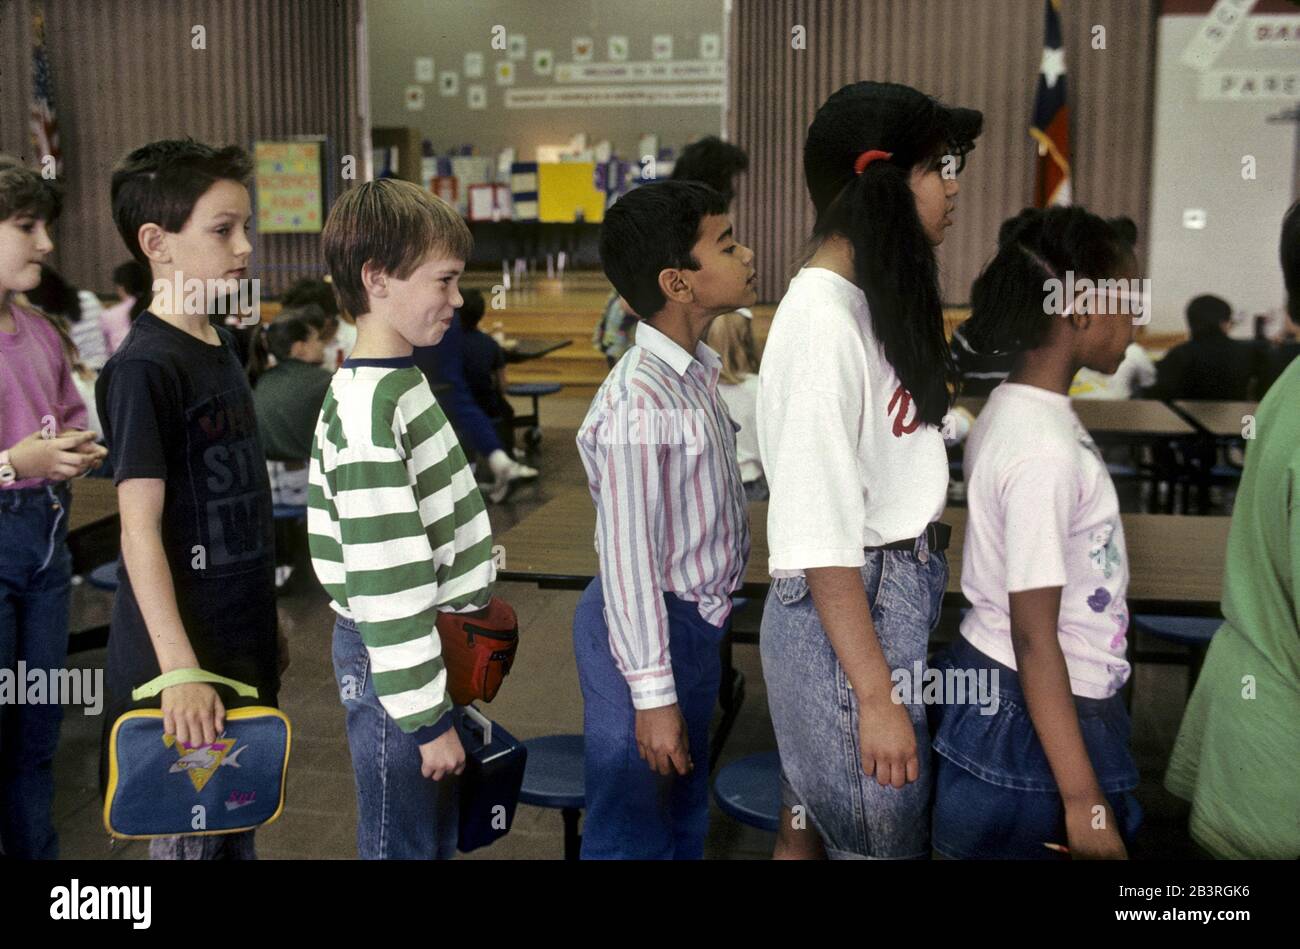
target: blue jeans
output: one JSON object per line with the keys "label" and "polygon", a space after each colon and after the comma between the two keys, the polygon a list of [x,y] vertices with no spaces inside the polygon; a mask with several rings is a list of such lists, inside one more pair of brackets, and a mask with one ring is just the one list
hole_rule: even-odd
{"label": "blue jeans", "polygon": [[[782,764],[782,800],[786,807],[801,805],[831,858],[918,858],[929,856],[930,744],[924,705],[906,703],[916,734],[919,778],[900,789],[881,785],[862,769],[858,703],[839,660],[826,635],[804,577],[774,578],[765,606],[759,640],[770,711]],[[929,633],[937,623],[949,572],[945,555],[928,551],[923,537],[912,551],[868,550],[860,572],[876,633],[889,669],[914,672],[914,663],[926,663]]]}
{"label": "blue jeans", "polygon": [[401,730],[379,702],[370,672],[370,658],[355,623],[340,616],[334,626],[332,657],[341,700],[346,710],[346,729],[356,782],[358,819],[357,832],[358,853],[361,859],[449,859],[455,855],[458,837],[458,779],[450,775],[436,782],[421,775],[421,755],[414,736]]}
{"label": "blue jeans", "polygon": [[[56,670],[65,667],[68,643],[68,616],[71,558],[66,543],[70,489],[64,484],[0,491],[0,668],[8,669],[17,678],[18,662],[25,662],[27,669]],[[20,704],[0,706],[0,843],[6,856],[27,859],[58,859],[58,841],[50,813],[54,795],[53,764],[62,718],[62,707],[53,701],[38,705]]]}
{"label": "blue jeans", "polygon": [[[1043,843],[1066,844],[1064,808],[1058,788],[1030,716],[1017,672],[985,655],[961,637],[949,649],[935,657],[934,668],[996,672],[997,711],[987,716],[973,703],[937,705],[932,710],[936,764],[933,845],[936,852],[954,859],[1064,859]],[[1143,810],[1131,791],[1138,784],[1138,771],[1129,749],[1130,721],[1120,693],[1106,699],[1074,698],[1081,733],[1100,788],[1106,796],[1127,847],[1131,848],[1142,820]]]}
{"label": "blue jeans", "polygon": [[696,604],[665,593],[669,624],[669,648],[679,708],[685,721],[693,770],[686,775],[660,776],[639,756],[635,735],[636,715],[629,688],[611,654],[599,576],[585,589],[574,616],[574,646],[584,704],[585,765],[585,817],[581,855],[583,859],[702,859],[708,824],[709,728],[719,689],[721,670],[719,647],[726,630],[707,623],[699,614]]}

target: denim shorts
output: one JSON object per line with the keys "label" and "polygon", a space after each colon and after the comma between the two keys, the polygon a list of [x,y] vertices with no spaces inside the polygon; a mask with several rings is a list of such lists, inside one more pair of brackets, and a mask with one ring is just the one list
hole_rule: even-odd
{"label": "denim shorts", "polygon": [[[858,706],[849,682],[825,633],[804,577],[774,578],[765,605],[760,642],[769,706],[782,763],[782,805],[801,808],[821,837],[828,856],[835,858],[916,858],[929,856],[930,744],[925,709],[920,703],[906,704],[916,732],[920,778],[900,789],[882,785],[862,771]],[[911,670],[926,661],[929,635],[938,620],[948,574],[946,556],[928,551],[923,537],[912,551],[868,550],[861,574],[877,636],[890,670]]]}
{"label": "denim shorts", "polygon": [[[933,660],[934,669],[988,670],[988,681],[995,681],[996,701],[983,708],[974,703],[934,705],[930,710],[936,762],[932,839],[934,850],[945,857],[964,859],[1063,859],[1043,843],[1066,844],[1063,801],[1028,711],[1017,672],[985,655],[962,638]],[[1130,847],[1142,820],[1142,808],[1131,791],[1138,784],[1138,773],[1130,751],[1130,720],[1120,693],[1106,699],[1074,698],[1081,733],[1099,784],[1114,813],[1126,846]]]}

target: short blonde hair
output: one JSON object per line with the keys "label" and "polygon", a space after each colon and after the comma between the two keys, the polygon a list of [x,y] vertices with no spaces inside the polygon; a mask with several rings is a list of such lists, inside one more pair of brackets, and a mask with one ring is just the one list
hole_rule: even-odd
{"label": "short blonde hair", "polygon": [[722,364],[719,381],[724,384],[739,385],[747,375],[756,374],[760,368],[752,328],[752,320],[737,312],[733,311],[721,315],[714,319],[707,333],[706,343],[719,354]]}
{"label": "short blonde hair", "polygon": [[343,309],[355,317],[369,313],[370,305],[362,279],[362,268],[368,261],[398,279],[406,279],[435,250],[457,260],[467,261],[474,245],[468,227],[457,211],[440,198],[410,182],[394,179],[382,179],[355,186],[342,194],[331,208],[322,237],[323,252],[336,294]]}

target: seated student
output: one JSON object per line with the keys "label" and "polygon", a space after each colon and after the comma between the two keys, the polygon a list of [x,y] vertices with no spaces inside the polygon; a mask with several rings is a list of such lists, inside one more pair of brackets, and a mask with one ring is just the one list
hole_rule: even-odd
{"label": "seated student", "polygon": [[356,782],[358,852],[363,859],[432,859],[453,857],[458,839],[456,786],[449,778],[463,771],[466,756],[452,722],[452,704],[435,623],[438,612],[469,612],[488,605],[495,576],[489,518],[463,452],[412,353],[415,345],[434,345],[455,319],[454,308],[462,302],[456,284],[473,247],[469,230],[455,210],[425,189],[397,179],[380,179],[345,190],[332,207],[322,237],[323,251],[342,305],[357,318],[359,340],[351,356],[335,374],[316,428],[310,467],[309,537],[315,573],[334,601],[333,655]]}
{"label": "seated student", "polygon": [[[327,320],[317,304],[310,304],[280,312],[273,321],[258,328],[251,347],[249,374],[254,388],[253,399],[263,446],[274,505],[306,506],[308,499],[308,464],[311,454],[316,422],[333,374],[321,366],[323,347],[320,336]],[[305,520],[276,521],[277,549],[289,555],[277,558],[287,566],[277,567],[277,581],[282,593],[310,589],[312,575]]]}
{"label": "seated student", "polygon": [[459,438],[463,438],[468,448],[487,460],[493,481],[486,493],[492,503],[503,503],[516,484],[538,478],[538,470],[520,463],[507,452],[492,420],[475,401],[465,374],[465,361],[463,352],[464,334],[459,320],[452,320],[437,345],[415,347],[413,358],[431,385],[438,391],[440,402]]}
{"label": "seated student", "polygon": [[737,459],[747,499],[752,501],[768,500],[768,487],[763,471],[758,445],[756,404],[759,385],[759,362],[752,330],[752,314],[747,307],[715,318],[705,338],[706,343],[717,352],[722,363],[718,386],[718,391],[730,416],[739,427],[736,435]]}
{"label": "seated student", "polygon": [[720,686],[720,645],[749,553],[749,528],[732,424],[716,391],[721,361],[701,339],[713,317],[756,300],[752,251],[735,241],[724,197],[702,183],[671,181],[646,184],[622,196],[604,215],[599,249],[606,274],[618,293],[645,319],[637,326],[636,341],[601,384],[576,438],[596,510],[596,543],[601,573],[584,591],[574,616],[574,645],[584,704],[586,811],[582,844],[583,858],[700,859],[708,822],[708,730]]}
{"label": "seated student", "polygon": [[494,338],[478,329],[485,310],[484,296],[479,290],[469,289],[462,292],[464,303],[458,312],[463,337],[462,352],[465,379],[476,404],[496,425],[500,441],[513,454],[514,439],[513,426],[514,410],[505,396],[507,385],[505,352]]}
{"label": "seated student", "polygon": [[[1222,601],[1224,622],[1215,635],[1186,708],[1165,777],[1167,790],[1191,802],[1190,834],[1197,844],[1219,859],[1296,859],[1300,854],[1300,753],[1300,544],[1300,514],[1296,486],[1300,454],[1300,360],[1284,371],[1257,408],[1257,437],[1249,443],[1229,533]],[[1300,314],[1300,205],[1293,204],[1283,221],[1280,253],[1291,318]]]}
{"label": "seated student", "polygon": [[1255,342],[1230,339],[1227,333],[1232,323],[1232,308],[1226,301],[1214,295],[1200,295],[1188,304],[1186,313],[1191,339],[1172,348],[1157,364],[1157,382],[1147,393],[1150,398],[1169,400],[1179,399],[1200,400],[1245,400],[1250,398],[1251,383],[1259,369],[1260,348]]}
{"label": "seated student", "polygon": [[103,310],[99,321],[104,335],[106,353],[109,357],[119,349],[134,321],[148,306],[151,299],[150,272],[134,259],[120,265],[113,271],[113,281],[119,302]]}
{"label": "seated student", "polygon": [[[165,733],[196,747],[212,743],[224,730],[226,709],[240,705],[276,706],[288,642],[277,636],[272,504],[251,389],[228,330],[211,324],[208,314],[217,308],[216,285],[245,277],[252,248],[246,235],[253,219],[247,183],[252,173],[252,160],[237,145],[219,149],[189,140],[152,142],[131,152],[114,168],[111,189],[114,222],[132,256],[151,269],[156,293],[98,379],[96,395],[112,460],[121,519],[122,554],[108,644],[102,775],[106,769],[108,736],[116,717],[135,707],[161,706]],[[233,834],[160,838],[149,841],[152,859],[254,859],[254,831]],[[199,668],[255,687],[256,697],[241,696],[221,685],[191,682],[164,687],[159,698],[134,702],[131,691],[165,672]],[[201,300],[183,288],[204,286]]]}
{"label": "seated student", "polygon": [[282,311],[273,321],[260,327],[254,339],[248,370],[254,390],[253,399],[272,486],[273,501],[277,504],[302,505],[307,504],[307,462],[310,458],[316,422],[333,374],[321,366],[323,345],[320,338],[326,317],[314,303],[301,307]]}
{"label": "seated student", "polygon": [[1264,364],[1260,374],[1258,395],[1261,399],[1292,362],[1300,355],[1300,301],[1293,297],[1291,305],[1295,308],[1295,312],[1288,310],[1286,314],[1286,324],[1283,331],[1264,356]]}
{"label": "seated student", "polygon": [[969,510],[962,559],[961,588],[973,607],[962,620],[959,640],[932,664],[951,683],[955,671],[992,683],[976,701],[967,694],[946,694],[932,712],[936,758],[932,845],[944,857],[964,859],[1057,859],[1045,844],[1066,845],[1074,857],[1124,858],[1141,821],[1141,808],[1132,792],[1139,777],[1128,744],[1129,720],[1120,691],[1131,671],[1126,658],[1128,563],[1117,495],[1101,455],[1071,409],[1068,386],[1080,367],[1113,373],[1132,337],[1132,318],[1092,289],[1053,313],[1045,306],[1044,286],[1072,271],[1093,281],[1134,277],[1138,266],[1123,227],[1077,207],[1024,210],[1000,231],[998,252],[974,283],[967,338],[976,351],[1015,352],[1013,372],[993,392],[971,429],[964,456]]}
{"label": "seated student", "polygon": [[321,334],[323,346],[322,366],[331,372],[335,371],[350,354],[357,341],[357,329],[351,318],[343,319],[331,283],[327,280],[303,278],[290,287],[279,299],[285,308],[295,308],[311,304],[319,305],[325,316],[326,322]]}

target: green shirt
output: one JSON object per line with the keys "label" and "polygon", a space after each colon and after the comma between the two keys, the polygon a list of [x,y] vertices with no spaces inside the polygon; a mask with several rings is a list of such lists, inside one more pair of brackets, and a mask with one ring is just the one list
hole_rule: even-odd
{"label": "green shirt", "polygon": [[448,421],[433,396],[424,375],[408,358],[346,362],[333,378],[317,424],[309,472],[308,529],[313,566],[337,613],[355,621],[370,658],[373,682],[380,703],[403,732],[420,734],[438,724],[451,707],[436,622],[437,612],[469,612],[487,606],[495,577],[489,519],[479,489]]}
{"label": "green shirt", "polygon": [[320,366],[292,359],[279,363],[258,378],[253,397],[259,432],[267,459],[279,461],[305,461],[310,457],[317,418],[331,381],[331,373]]}
{"label": "green shirt", "polygon": [[1192,802],[1190,832],[1199,844],[1220,858],[1295,858],[1300,856],[1300,509],[1300,360],[1296,360],[1271,388],[1257,410],[1254,441],[1248,442],[1245,468],[1237,496],[1229,536],[1222,607],[1226,621],[1214,637],[1193,694],[1187,706],[1165,780],[1168,790]]}

